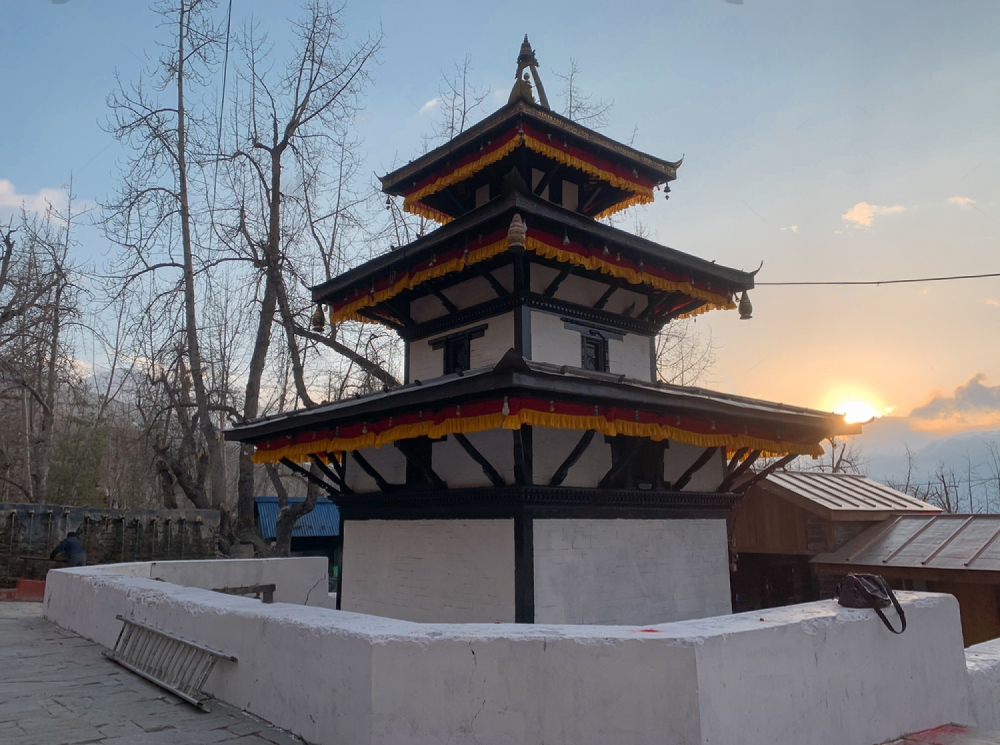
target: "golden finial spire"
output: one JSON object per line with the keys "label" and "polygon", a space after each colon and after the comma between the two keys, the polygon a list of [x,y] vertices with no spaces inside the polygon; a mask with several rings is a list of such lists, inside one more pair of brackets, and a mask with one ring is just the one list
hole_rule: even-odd
{"label": "golden finial spire", "polygon": [[550,109],[545,91],[538,73],[538,61],[525,34],[517,60],[517,70],[515,75],[516,81],[508,101],[510,103],[522,98],[534,103],[534,98],[531,91],[531,85],[526,74],[522,77],[522,72],[528,67],[537,90],[540,104],[544,109]]}

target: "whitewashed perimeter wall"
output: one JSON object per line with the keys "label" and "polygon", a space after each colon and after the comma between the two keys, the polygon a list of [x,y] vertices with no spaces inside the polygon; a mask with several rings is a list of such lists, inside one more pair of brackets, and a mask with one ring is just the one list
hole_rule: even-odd
{"label": "whitewashed perimeter wall", "polygon": [[410,354],[410,362],[408,383],[416,379],[427,380],[441,376],[443,372],[444,349],[433,350],[429,342],[440,336],[445,336],[470,328],[487,324],[484,336],[471,341],[470,352],[470,368],[477,368],[495,365],[514,344],[514,329],[513,312],[501,315],[452,329],[430,338],[408,342]]}
{"label": "whitewashed perimeter wall", "polygon": [[183,586],[214,590],[223,588],[265,584],[275,584],[274,602],[321,606],[328,602],[328,561],[326,557],[297,557],[292,559],[238,559],[203,561],[161,561],[121,563],[101,566],[105,571],[112,574],[163,581]]}
{"label": "whitewashed perimeter wall", "polygon": [[342,610],[406,620],[445,623],[510,622],[514,621],[514,545],[513,520],[374,520],[345,522],[343,544]]}
{"label": "whitewashed perimeter wall", "polygon": [[321,745],[449,745],[542,743],[663,745],[871,745],[949,722],[972,723],[958,606],[951,596],[916,593],[898,593],[911,625],[902,636],[891,636],[872,611],[843,609],[831,601],[651,627],[417,624],[325,609],[259,602],[146,579],[111,575],[101,567],[50,571],[46,589],[45,618],[109,648],[121,629],[116,613],[237,656],[238,663],[219,662],[205,684],[208,693]]}
{"label": "whitewashed perimeter wall", "polygon": [[721,615],[731,613],[726,520],[623,520],[537,519],[533,521],[535,623],[580,624],[652,624]]}
{"label": "whitewashed perimeter wall", "polygon": [[[581,348],[581,332],[565,328],[565,321],[558,315],[531,310],[531,360],[580,369],[582,363]],[[608,348],[609,358],[609,372],[626,375],[630,378],[650,382],[649,338],[635,334],[626,334],[623,341],[609,340]]]}

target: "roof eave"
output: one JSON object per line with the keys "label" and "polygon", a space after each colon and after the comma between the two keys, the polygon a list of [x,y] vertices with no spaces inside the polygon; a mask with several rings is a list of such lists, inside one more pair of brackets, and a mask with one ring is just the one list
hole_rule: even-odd
{"label": "roof eave", "polygon": [[568,135],[587,140],[593,145],[619,157],[625,158],[659,175],[658,184],[674,180],[683,159],[675,162],[664,160],[619,143],[612,139],[579,124],[563,116],[534,104],[519,100],[504,106],[447,142],[394,171],[379,178],[384,194],[402,194],[401,183],[408,180],[413,181],[422,171],[430,169],[442,159],[472,144],[475,140],[488,134],[492,129],[501,127],[516,116],[526,116],[558,128]]}

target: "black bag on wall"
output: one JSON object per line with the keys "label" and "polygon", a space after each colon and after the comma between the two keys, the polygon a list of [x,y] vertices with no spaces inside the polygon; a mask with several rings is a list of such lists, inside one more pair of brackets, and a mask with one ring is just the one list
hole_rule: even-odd
{"label": "black bag on wall", "polygon": [[[892,590],[884,578],[878,575],[864,574],[849,574],[841,580],[838,589],[838,601],[841,606],[851,608],[869,608],[874,610],[887,628],[894,634],[902,634],[906,628],[906,620],[905,615]],[[890,605],[894,607],[901,621],[901,627],[899,631],[895,630],[881,609]]]}

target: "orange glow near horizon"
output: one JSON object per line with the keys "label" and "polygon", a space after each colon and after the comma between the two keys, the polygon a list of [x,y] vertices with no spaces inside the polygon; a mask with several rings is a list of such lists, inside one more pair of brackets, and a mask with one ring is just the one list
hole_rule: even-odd
{"label": "orange glow near horizon", "polygon": [[874,419],[878,414],[876,407],[866,401],[856,399],[844,400],[834,408],[834,413],[845,415],[845,421],[850,424],[855,423],[865,423]]}

